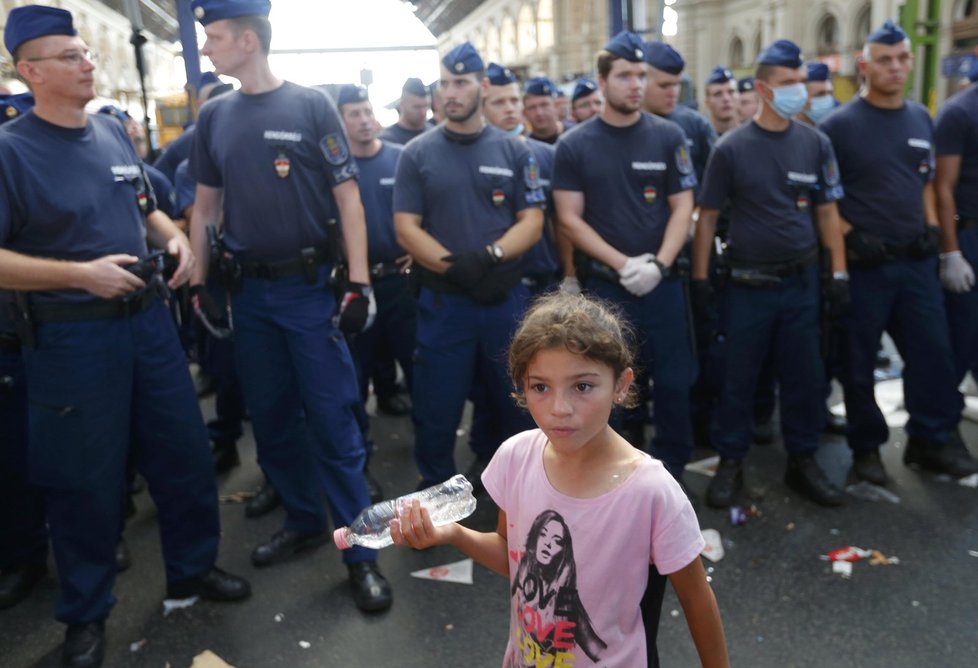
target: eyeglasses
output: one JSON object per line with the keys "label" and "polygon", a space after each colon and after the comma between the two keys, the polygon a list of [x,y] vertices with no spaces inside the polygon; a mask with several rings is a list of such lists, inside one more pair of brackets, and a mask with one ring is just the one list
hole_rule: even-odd
{"label": "eyeglasses", "polygon": [[67,65],[76,66],[80,65],[84,59],[94,64],[98,59],[98,55],[91,51],[68,51],[59,55],[44,57],[30,58],[26,59],[31,62],[35,62],[49,60],[58,60]]}

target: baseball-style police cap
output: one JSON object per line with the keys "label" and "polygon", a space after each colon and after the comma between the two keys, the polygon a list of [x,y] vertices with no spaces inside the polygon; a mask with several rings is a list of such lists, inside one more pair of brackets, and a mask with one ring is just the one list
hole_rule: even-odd
{"label": "baseball-style police cap", "polygon": [[518,82],[516,75],[509,68],[490,62],[486,69],[486,75],[491,85],[501,86]]}
{"label": "baseball-style police cap", "polygon": [[270,0],[192,0],[191,5],[194,17],[204,26],[218,20],[236,18],[246,16],[254,16],[267,17],[271,8]]}
{"label": "baseball-style police cap", "polygon": [[345,104],[349,104],[363,102],[369,100],[368,93],[365,87],[349,84],[341,87],[338,92],[337,97],[337,105],[341,106]]}
{"label": "baseball-style police cap", "polygon": [[830,76],[829,67],[823,63],[809,63],[806,65],[807,73],[807,78],[809,82],[824,81],[828,81]]}
{"label": "baseball-style police cap", "polygon": [[485,68],[484,63],[479,53],[470,42],[465,42],[456,46],[444,55],[441,62],[447,70],[457,75],[482,72]]}
{"label": "baseball-style police cap", "polygon": [[532,96],[537,96],[554,97],[556,94],[556,88],[553,83],[546,77],[536,77],[529,80],[526,84],[524,90],[525,95]]}
{"label": "baseball-style police cap", "polygon": [[34,105],[35,101],[31,93],[21,93],[19,94],[6,94],[0,95],[0,124],[18,117],[26,112]]}
{"label": "baseball-style police cap", "polygon": [[573,91],[571,99],[572,103],[577,101],[577,100],[588,96],[598,91],[598,86],[594,81],[587,79],[582,79],[577,82]]}
{"label": "baseball-style police cap", "polygon": [[645,55],[645,45],[641,38],[635,33],[627,31],[622,31],[613,37],[604,47],[604,51],[611,53],[631,62],[642,62]]}
{"label": "baseball-style police cap", "polygon": [[98,109],[98,114],[103,114],[111,116],[124,123],[132,118],[129,113],[114,105],[105,105]]}
{"label": "baseball-style police cap", "polygon": [[737,86],[740,93],[750,92],[754,90],[754,77],[749,76],[743,78],[739,80]]}
{"label": "baseball-style police cap", "polygon": [[881,26],[867,37],[867,43],[877,43],[889,45],[900,43],[907,39],[907,34],[891,19],[887,19]]}
{"label": "baseball-style police cap", "polygon": [[645,61],[651,66],[658,70],[675,75],[681,74],[685,66],[685,61],[679,53],[669,45],[660,41],[656,41],[646,44]]}
{"label": "baseball-style police cap", "polygon": [[200,75],[196,88],[199,94],[201,89],[208,85],[215,84],[221,84],[222,82],[214,72],[206,72]]}
{"label": "baseball-style police cap", "polygon": [[711,72],[706,82],[707,85],[716,84],[722,84],[736,79],[735,78],[731,71],[722,65],[717,65]]}
{"label": "baseball-style police cap", "polygon": [[9,12],[4,31],[4,43],[8,53],[13,54],[19,46],[28,41],[47,35],[59,35],[74,36],[78,34],[73,25],[72,14],[66,10],[42,5],[28,5],[20,7],[16,7]]}
{"label": "baseball-style police cap", "polygon": [[785,67],[795,69],[802,67],[803,63],[801,56],[801,50],[796,44],[788,40],[781,39],[776,41],[760,52],[757,62],[760,65],[768,65]]}
{"label": "baseball-style police cap", "polygon": [[421,79],[412,77],[406,80],[402,87],[402,94],[407,94],[419,97],[425,97],[429,94],[427,88],[423,83]]}

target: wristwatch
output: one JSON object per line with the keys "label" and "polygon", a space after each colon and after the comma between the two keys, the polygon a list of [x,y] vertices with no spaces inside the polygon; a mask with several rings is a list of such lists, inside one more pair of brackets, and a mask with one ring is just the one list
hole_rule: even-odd
{"label": "wristwatch", "polygon": [[495,263],[502,262],[505,256],[505,252],[501,246],[495,243],[487,246],[487,250],[490,255]]}
{"label": "wristwatch", "polygon": [[848,271],[837,271],[832,273],[832,278],[836,280],[849,281],[849,275]]}

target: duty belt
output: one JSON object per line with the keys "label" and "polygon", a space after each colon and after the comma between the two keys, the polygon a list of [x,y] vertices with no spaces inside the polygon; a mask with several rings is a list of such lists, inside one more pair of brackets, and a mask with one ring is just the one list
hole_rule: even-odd
{"label": "duty belt", "polygon": [[[599,278],[608,282],[620,284],[620,276],[618,272],[608,265],[604,263],[589,257],[586,261],[587,263],[587,272],[589,277]],[[675,271],[673,267],[666,267],[663,272],[663,279],[668,279],[678,275]]]}
{"label": "duty belt", "polygon": [[38,303],[34,300],[30,305],[30,319],[36,323],[115,319],[129,318],[146,310],[160,298],[156,286],[151,286],[124,298],[111,300],[98,299],[90,301],[73,303],[69,302]]}
{"label": "duty belt", "polygon": [[818,248],[813,248],[800,257],[788,261],[775,263],[749,262],[739,261],[733,258],[728,259],[728,276],[732,282],[752,287],[774,287],[780,285],[784,278],[800,273],[814,266],[818,258]]}
{"label": "duty belt", "polygon": [[331,259],[330,245],[325,245],[305,248],[300,251],[299,257],[282,260],[272,261],[254,260],[238,256],[235,258],[241,269],[241,275],[246,278],[255,278],[265,280],[277,280],[303,273],[308,281],[314,282],[319,266],[329,263]]}
{"label": "duty belt", "polygon": [[[395,261],[384,261],[382,262],[378,262],[370,266],[369,270],[369,274],[372,279],[379,280],[394,275],[402,274],[401,266]],[[407,272],[402,272],[406,274]]]}
{"label": "duty belt", "polygon": [[[465,290],[453,283],[443,275],[427,270],[418,271],[420,285],[433,291],[452,294],[466,294]],[[520,283],[521,277],[521,273],[518,268],[499,272],[495,272],[497,278],[508,290]]]}

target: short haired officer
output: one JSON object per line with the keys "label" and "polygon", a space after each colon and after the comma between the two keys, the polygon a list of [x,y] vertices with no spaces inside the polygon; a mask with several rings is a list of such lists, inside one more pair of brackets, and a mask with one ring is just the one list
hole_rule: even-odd
{"label": "short haired officer", "polygon": [[806,87],[808,100],[802,113],[795,119],[812,125],[817,125],[832,111],[840,105],[833,96],[833,84],[828,66],[823,63],[808,63],[806,67],[807,73]]}
{"label": "short haired officer", "polygon": [[571,98],[571,116],[578,124],[600,114],[604,104],[604,100],[597,83],[589,79],[581,79],[576,82]]}
{"label": "short haired officer", "polygon": [[539,167],[526,145],[496,128],[486,126],[481,113],[481,101],[489,86],[482,58],[469,42],[451,48],[442,58],[440,87],[446,122],[406,146],[398,164],[394,196],[394,220],[399,242],[413,256],[420,280],[417,340],[412,398],[415,429],[415,458],[421,477],[420,487],[443,481],[455,474],[454,448],[457,428],[479,364],[500,418],[501,432],[505,438],[529,426],[528,420],[510,400],[503,354],[528,297],[528,290],[521,282],[520,257],[541,238],[545,195],[540,185]]}
{"label": "short haired officer", "polygon": [[353,338],[352,349],[357,365],[361,398],[365,402],[368,396],[368,383],[372,376],[379,410],[382,405],[399,409],[400,414],[407,414],[409,407],[394,404],[403,402],[397,397],[395,381],[383,379],[386,362],[396,360],[403,371],[407,388],[413,385],[413,354],[415,346],[416,307],[410,275],[412,259],[397,242],[393,221],[393,197],[396,167],[403,148],[398,144],[382,140],[377,135],[375,118],[367,90],[361,86],[346,85],[337,92],[337,104],[350,144],[351,153],[356,160],[360,171],[358,182],[367,228],[368,263],[377,306],[377,316],[372,327]]}
{"label": "short haired officer", "polygon": [[125,496],[126,461],[132,451],[157,503],[169,598],[199,596],[225,602],[250,595],[248,583],[215,567],[220,533],[216,488],[203,421],[174,325],[160,294],[159,264],[146,260],[148,243],[163,248],[179,262],[169,287],[177,287],[188,279],[194,261],[185,237],[155,205],[153,193],[129,138],[116,120],[86,113],[85,106],[95,96],[94,65],[68,11],[39,5],[14,8],[8,15],[3,38],[19,73],[37,100],[34,109],[0,128],[0,289],[15,291],[30,403],[30,479],[44,491],[49,531],[61,583],[55,618],[68,625],[62,657],[66,665],[100,666],[104,655],[104,624],[115,601],[112,592]]}
{"label": "short haired officer", "polygon": [[[0,441],[0,609],[10,608],[26,598],[47,572],[46,562],[48,541],[42,490],[29,483],[28,448],[28,401],[22,348],[9,309],[8,296],[3,292],[0,296],[0,434],[4,434]],[[19,118],[35,105],[33,95],[29,93],[0,95],[0,124]]]}
{"label": "short haired officer", "polygon": [[755,88],[755,78],[751,75],[738,80],[737,86],[739,95],[738,114],[741,125],[753,119],[760,108],[760,100]]}
{"label": "short haired officer", "polygon": [[683,129],[690,159],[694,168],[698,184],[694,190],[694,196],[698,196],[698,192],[709,155],[716,140],[717,134],[710,122],[700,113],[684,105],[678,104],[682,73],[685,66],[682,56],[669,45],[663,42],[656,41],[645,44],[645,60],[649,67],[648,81],[644,101],[644,110],[673,122]]}
{"label": "short haired officer", "polygon": [[736,79],[730,70],[721,65],[717,65],[711,72],[705,83],[705,104],[710,112],[710,120],[718,137],[740,125],[739,108],[739,94]]}
{"label": "short haired officer", "polygon": [[957,430],[963,403],[958,387],[938,272],[940,229],[933,197],[934,148],[932,123],[926,107],[904,98],[904,86],[913,64],[909,37],[889,19],[868,37],[858,66],[867,83],[860,95],[830,114],[820,126],[835,146],[845,196],[839,204],[852,276],[852,306],[847,323],[847,367],[843,373],[849,445],[853,452],[853,471],[857,477],[880,485],[888,480],[878,450],[889,438],[889,429],[874,396],[874,372],[876,353],[882,332],[889,331],[905,363],[903,388],[909,416],[905,429],[909,437],[903,451],[903,462],[959,477],[978,472],[978,463],[970,456]]}
{"label": "short haired officer", "polygon": [[[820,132],[791,120],[805,104],[804,70],[798,46],[788,40],[778,40],[760,52],[755,83],[763,105],[753,121],[724,135],[711,155],[701,196],[701,211],[694,240],[693,280],[704,286],[718,213],[729,201],[728,282],[723,294],[721,325],[726,337],[722,389],[712,428],[712,441],[721,458],[718,470],[708,488],[707,503],[714,507],[729,507],[743,484],[742,463],[750,447],[753,406],[760,368],[772,350],[779,383],[782,431],[788,458],[784,482],[799,493],[821,505],[841,505],[844,493],[829,480],[815,459],[822,424],[824,379],[820,354],[818,240],[831,252],[834,275],[828,302],[839,311],[844,310],[847,293],[845,267],[836,203],[842,193],[832,146]],[[697,296],[709,295],[709,290],[696,290]]]}
{"label": "short haired officer", "polygon": [[978,84],[973,83],[946,102],[935,122],[936,172],[934,183],[939,218],[942,231],[942,252],[940,258],[940,277],[943,285],[951,339],[956,365],[956,376],[960,381],[969,370],[978,379],[978,293],[975,289],[975,268],[978,264]]}
{"label": "short haired officer", "polygon": [[655,438],[650,449],[679,481],[692,452],[692,440],[689,413],[689,389],[696,372],[687,320],[687,305],[681,283],[668,275],[688,235],[693,207],[692,187],[697,183],[682,130],[675,124],[642,112],[647,73],[645,45],[635,33],[622,32],[611,39],[597,57],[598,82],[606,101],[601,115],[570,130],[558,144],[552,184],[559,226],[582,256],[578,276],[587,291],[621,306],[634,329],[641,333],[639,366],[645,370],[637,382],[643,406],[623,414],[623,433],[635,445],[643,448],[649,375],[653,380]]}
{"label": "short haired officer", "polygon": [[397,122],[381,131],[378,137],[383,141],[395,144],[403,145],[428,130],[429,126],[426,121],[429,104],[428,89],[419,78],[408,78],[402,86],[402,91],[398,106],[399,117]]}
{"label": "short haired officer", "polygon": [[[369,326],[373,304],[367,264],[366,226],[356,178],[357,171],[336,106],[322,92],[277,79],[268,66],[271,31],[268,0],[192,0],[193,11],[208,37],[202,49],[220,73],[240,79],[241,89],[218,98],[200,109],[189,173],[198,184],[190,237],[201,259],[190,288],[199,305],[206,305],[207,227],[218,225],[223,211],[223,242],[237,268],[229,274],[237,369],[253,427],[260,463],[286,509],[285,526],[251,553],[256,567],[273,565],[327,541],[325,495],[335,526],[346,526],[371,502],[363,473],[367,453],[356,417],[359,395],[352,358],[340,332],[358,332]],[[356,546],[343,552],[357,606],[364,611],[383,610],[392,604],[391,588],[376,566],[376,551]],[[339,250],[327,222],[339,218],[349,271],[339,300],[334,299],[328,276]]]}
{"label": "short haired officer", "polygon": [[549,144],[555,144],[560,135],[565,131],[565,127],[556,105],[557,88],[547,77],[536,77],[527,81],[524,87],[523,106],[523,113],[530,126],[529,136],[534,139]]}

